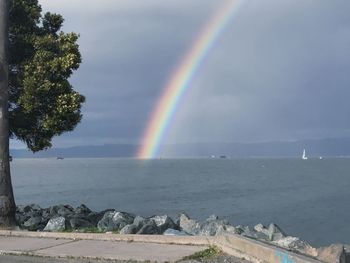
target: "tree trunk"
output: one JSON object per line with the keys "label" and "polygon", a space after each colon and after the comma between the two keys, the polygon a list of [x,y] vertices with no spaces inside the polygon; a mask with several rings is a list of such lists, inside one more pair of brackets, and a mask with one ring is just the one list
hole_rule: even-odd
{"label": "tree trunk", "polygon": [[9,67],[8,63],[9,59],[8,44],[9,46],[9,0],[0,0],[0,228],[6,228],[15,226],[15,215],[16,207],[13,194],[10,172],[9,153],[9,130],[8,107],[8,75]]}

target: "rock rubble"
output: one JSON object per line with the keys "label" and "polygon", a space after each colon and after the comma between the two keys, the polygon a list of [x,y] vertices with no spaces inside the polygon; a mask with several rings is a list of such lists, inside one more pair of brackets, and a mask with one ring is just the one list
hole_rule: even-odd
{"label": "rock rubble", "polygon": [[16,212],[16,219],[20,228],[32,231],[53,231],[102,232],[113,232],[121,234],[146,234],[151,235],[155,234],[162,235],[184,236],[189,235],[210,236],[227,235],[234,234],[257,240],[277,246],[292,251],[314,257],[319,257],[328,262],[324,259],[332,258],[331,252],[335,250],[338,254],[345,249],[331,247],[319,249],[314,248],[306,242],[296,237],[289,236],[277,225],[272,223],[267,227],[262,224],[258,224],[252,229],[247,226],[233,226],[227,220],[223,220],[214,215],[202,222],[192,219],[187,215],[182,212],[175,221],[167,215],[157,215],[145,218],[141,216],[110,209],[98,212],[93,211],[83,204],[75,208],[69,205],[59,205],[43,208],[36,204],[23,206],[18,206]]}

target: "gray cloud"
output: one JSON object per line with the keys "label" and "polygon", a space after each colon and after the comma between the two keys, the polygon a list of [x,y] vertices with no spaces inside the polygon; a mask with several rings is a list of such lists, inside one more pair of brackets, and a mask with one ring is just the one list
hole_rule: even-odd
{"label": "gray cloud", "polygon": [[[304,1],[286,0],[251,0],[244,3],[201,67],[191,87],[181,103],[167,134],[165,142],[208,142],[285,140],[321,137],[347,136],[350,128],[345,116],[350,110],[349,97],[350,69],[350,18],[347,13],[350,8],[348,0],[308,0]],[[89,0],[59,1],[41,0],[42,9],[60,13],[65,17],[64,31],[74,31],[80,33],[80,44],[84,62],[72,79],[75,88],[87,97],[83,121],[75,131],[55,139],[55,146],[125,142],[137,143],[155,103],[171,73],[210,16],[223,1],[197,0],[142,0],[107,0],[95,1]]]}
{"label": "gray cloud", "polygon": [[249,1],[243,6],[204,64],[179,113],[175,118],[167,137],[169,142],[194,141],[248,141],[287,140],[321,137],[348,136],[349,125],[345,117],[350,108],[348,103],[350,78],[348,73],[350,69],[349,33],[350,22],[345,10],[350,7],[350,3],[343,1],[330,2],[324,1]]}

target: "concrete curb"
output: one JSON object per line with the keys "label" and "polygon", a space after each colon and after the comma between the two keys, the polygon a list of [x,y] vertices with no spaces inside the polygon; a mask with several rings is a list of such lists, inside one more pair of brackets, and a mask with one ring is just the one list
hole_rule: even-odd
{"label": "concrete curb", "polygon": [[108,241],[131,242],[138,242],[151,243],[166,244],[189,245],[204,246],[208,246],[213,243],[214,237],[194,236],[175,236],[153,235],[124,235],[104,233],[69,233],[47,232],[38,232],[22,231],[0,230],[0,236],[23,237],[46,238],[66,239],[79,240],[91,240]]}
{"label": "concrete curb", "polygon": [[252,262],[285,263],[320,263],[321,261],[307,256],[295,253],[273,245],[254,240],[244,237],[236,235],[227,235],[225,236],[217,236],[212,244],[219,247],[226,253],[240,258],[244,258]]}
{"label": "concrete curb", "polygon": [[19,237],[52,238],[60,239],[81,240],[113,241],[126,242],[139,242],[148,243],[169,244],[184,245],[207,246],[214,245],[219,247],[226,253],[240,258],[244,258],[252,262],[282,263],[321,263],[321,261],[302,255],[265,243],[250,239],[237,235],[230,235],[210,237],[200,236],[174,236],[152,235],[129,235],[107,234],[85,233],[66,233],[44,232],[15,231],[7,230],[0,230],[0,236]]}

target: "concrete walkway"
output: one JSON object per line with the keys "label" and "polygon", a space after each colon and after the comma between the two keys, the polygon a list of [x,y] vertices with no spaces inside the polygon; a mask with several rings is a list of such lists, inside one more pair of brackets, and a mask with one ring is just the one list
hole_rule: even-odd
{"label": "concrete walkway", "polygon": [[[43,262],[48,263],[86,263],[123,262],[127,261],[132,262],[138,261],[159,262],[175,262],[181,260],[183,257],[188,256],[214,245],[220,248],[225,253],[223,258],[218,257],[208,261],[212,263],[217,262],[230,262],[237,263],[248,262],[240,259],[244,258],[250,262],[260,262],[279,263],[283,262],[296,263],[320,263],[322,262],[314,258],[280,248],[267,243],[262,242],[237,235],[227,235],[210,237],[198,236],[175,236],[153,235],[121,235],[110,233],[101,234],[91,233],[60,233],[0,230],[0,263],[39,263]],[[338,262],[343,263],[343,253],[336,256],[337,260],[329,261],[331,263]]]}
{"label": "concrete walkway", "polygon": [[[83,240],[65,239],[45,238],[23,237],[10,237],[0,236],[0,262],[93,262],[98,259],[98,262],[102,262],[101,260],[122,260],[169,262],[174,262],[179,260],[186,256],[193,254],[206,248],[205,246],[174,245],[168,244],[162,244],[135,242],[126,242],[94,240]],[[38,255],[42,259],[35,259]],[[44,261],[39,261],[44,258]]]}

